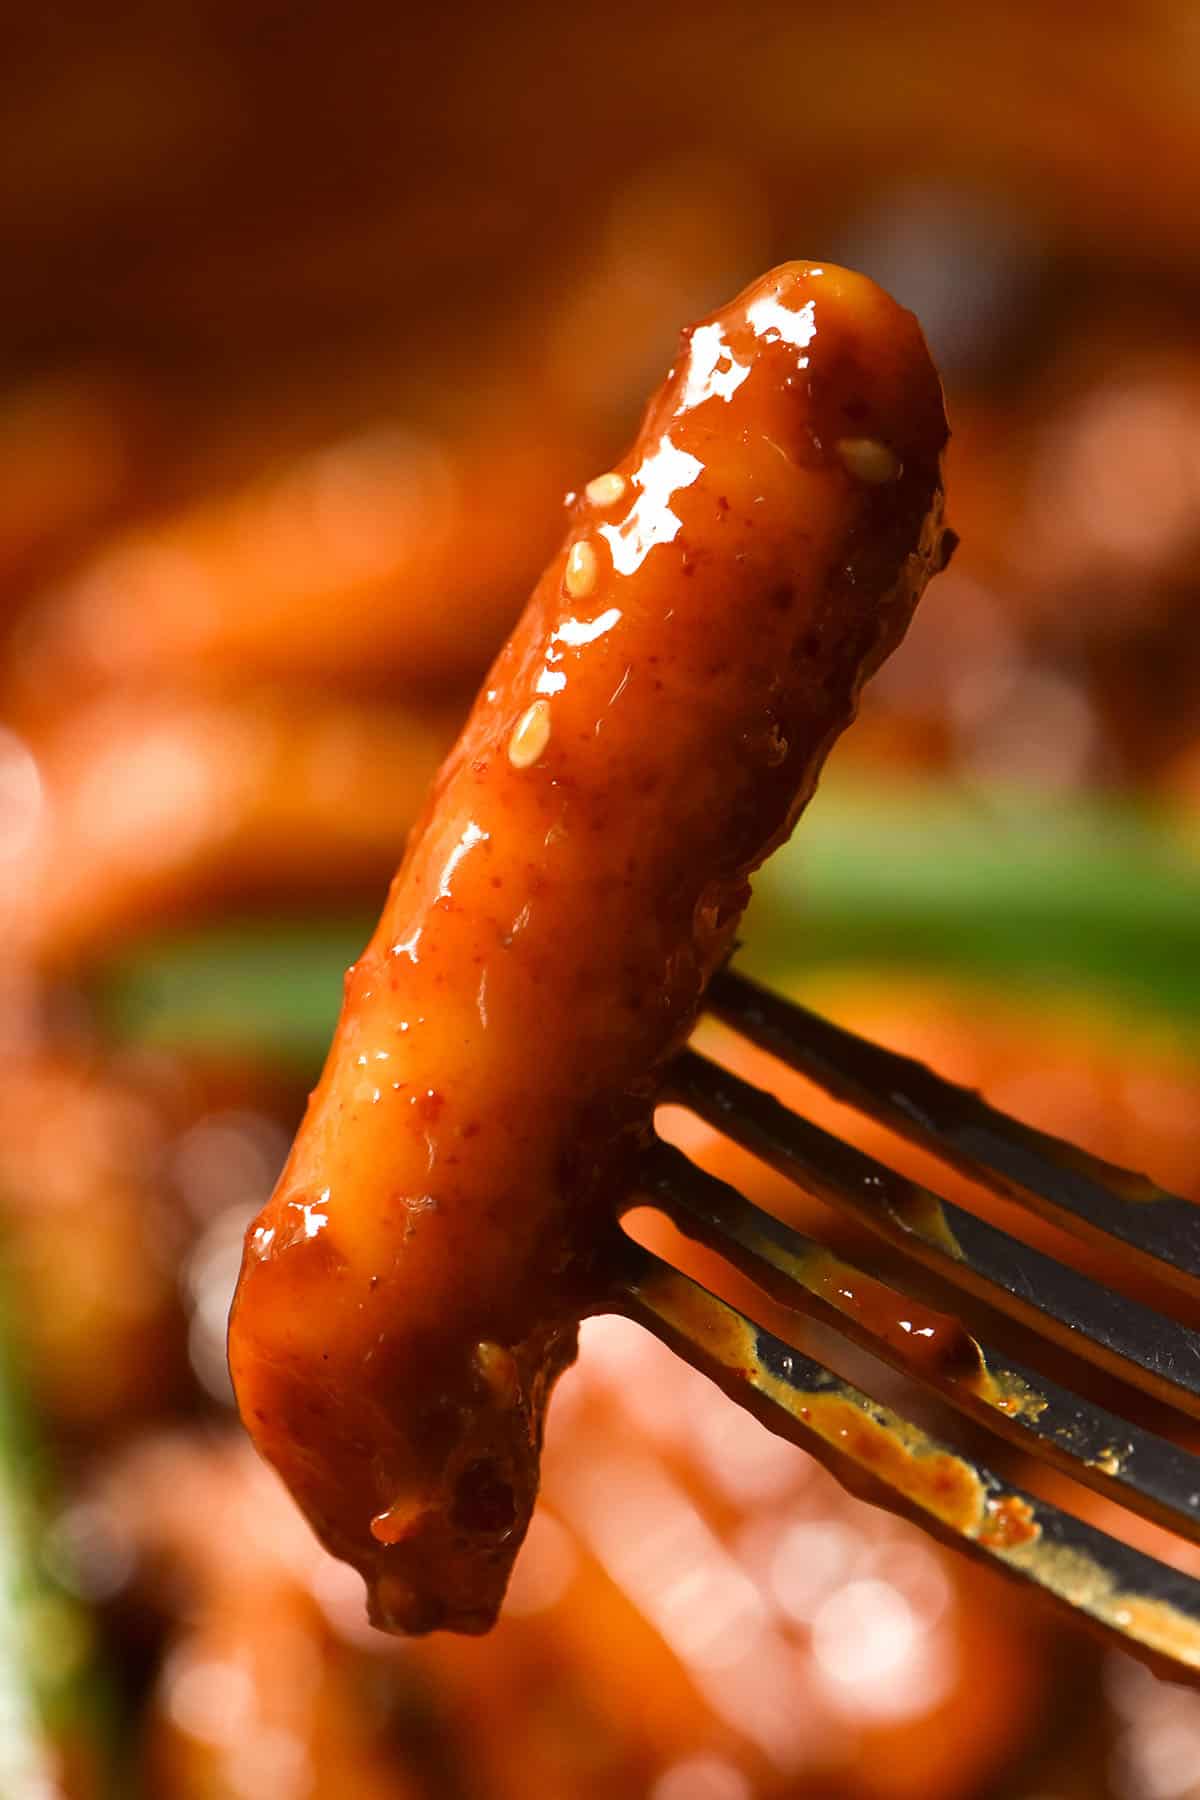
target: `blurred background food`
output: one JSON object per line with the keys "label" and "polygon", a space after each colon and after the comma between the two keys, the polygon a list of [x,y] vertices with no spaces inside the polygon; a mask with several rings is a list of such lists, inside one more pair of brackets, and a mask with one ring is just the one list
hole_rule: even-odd
{"label": "blurred background food", "polygon": [[[142,1795],[154,1800],[610,1800],[1184,1800],[1200,1794],[1200,1698],[1092,1645],[1018,1593],[853,1498],[620,1321],[595,1321],[552,1412],[545,1498],[497,1633],[395,1644],[366,1627],[356,1578],[324,1557],[234,1426],[222,1348],[243,1225],[269,1189],[323,1050],[340,989],[440,755],[559,529],[561,496],[612,462],[685,323],[789,255],[860,266],[918,311],[948,385],[951,515],[963,545],[865,704],[798,841],[761,880],[744,951],[747,966],[1034,1119],[1200,1199],[1200,41],[1200,18],[1183,0],[993,7],[782,4],[628,9],[130,4],[65,3],[9,19],[0,101],[0,1785],[5,1800]],[[663,1121],[696,1154],[835,1240],[849,1230],[680,1119]],[[783,1091],[849,1133],[852,1122],[793,1082]]]}

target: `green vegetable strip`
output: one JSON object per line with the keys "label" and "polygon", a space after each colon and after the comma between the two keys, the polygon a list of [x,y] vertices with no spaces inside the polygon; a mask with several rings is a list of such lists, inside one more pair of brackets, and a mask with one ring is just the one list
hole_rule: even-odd
{"label": "green vegetable strip", "polygon": [[1066,987],[1138,1005],[1200,1029],[1200,861],[1163,829],[1133,810],[1093,802],[1048,808],[1017,794],[987,805],[898,787],[895,798],[831,787],[815,801],[800,833],[758,876],[744,963],[769,977],[850,961],[998,979],[1032,995]]}
{"label": "green vegetable strip", "polygon": [[85,1607],[56,1582],[40,1558],[46,1521],[47,1471],[13,1362],[7,1335],[8,1308],[0,1312],[0,1794],[7,1800],[88,1800],[117,1793],[111,1700],[99,1670],[92,1622]]}
{"label": "green vegetable strip", "polygon": [[[803,978],[804,973],[848,965],[996,980],[1034,1000],[1068,990],[1157,1014],[1200,1034],[1200,861],[1159,825],[1130,808],[1089,801],[1046,807],[1019,793],[976,803],[909,786],[866,792],[831,783],[820,792],[795,839],[758,874],[741,963],[767,980]],[[226,925],[142,946],[102,970],[95,990],[102,1018],[116,1033],[195,1050],[268,1056],[311,1072],[323,1057],[337,1015],[343,971],[370,934],[368,918],[310,923]]]}

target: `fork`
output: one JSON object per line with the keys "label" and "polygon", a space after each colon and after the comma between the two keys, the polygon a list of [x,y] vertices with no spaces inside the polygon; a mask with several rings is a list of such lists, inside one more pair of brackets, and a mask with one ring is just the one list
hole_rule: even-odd
{"label": "fork", "polygon": [[[914,1520],[942,1540],[1033,1586],[1103,1635],[1172,1677],[1200,1680],[1200,1580],[1004,1480],[965,1449],[945,1444],[755,1322],[626,1236],[611,1304],[646,1327],[770,1429],[820,1456],[848,1486]],[[776,1301],[817,1318],[1007,1442],[1192,1543],[1200,1544],[1200,1458],[1155,1431],[1049,1379],[910,1293],[913,1271],[884,1281],[782,1222],[657,1139],[626,1206],[651,1203],[686,1234],[720,1253]],[[981,1301],[1150,1399],[1152,1416],[1200,1421],[1200,1333],[1140,1300],[1116,1292],[833,1136],[690,1047],[671,1064],[661,1100],[687,1109],[819,1200],[841,1210],[968,1300]],[[1200,1303],[1200,1207],[994,1109],[981,1097],[782,998],[727,969],[711,983],[708,1013],[788,1068],[1012,1202],[1119,1256],[1119,1266],[1170,1284],[1186,1309]]]}

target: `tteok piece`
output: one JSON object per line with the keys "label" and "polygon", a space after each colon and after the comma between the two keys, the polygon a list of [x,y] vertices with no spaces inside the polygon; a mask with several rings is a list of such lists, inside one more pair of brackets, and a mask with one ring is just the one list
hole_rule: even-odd
{"label": "tteok piece", "polygon": [[921,589],[946,556],[939,460],[947,435],[939,383],[916,321],[866,278],[843,270],[794,261],[773,271],[688,333],[628,455],[570,499],[568,533],[491,672],[414,832],[374,937],[347,977],[343,1011],[327,1064],[276,1192],[250,1230],[231,1323],[230,1360],[243,1420],[328,1547],[364,1573],[372,1619],[384,1629],[484,1631],[494,1619],[535,1501],[544,1413],[555,1379],[574,1357],[579,1318],[602,1307],[617,1204],[635,1188],[664,1064],[688,1035],[708,979],[730,950],[754,869],[789,833],[866,679],[901,638]]}

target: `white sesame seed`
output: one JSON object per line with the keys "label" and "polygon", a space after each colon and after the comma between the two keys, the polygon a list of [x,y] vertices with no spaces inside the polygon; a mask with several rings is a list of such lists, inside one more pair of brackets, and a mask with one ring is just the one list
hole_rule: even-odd
{"label": "white sesame seed", "polygon": [[593,590],[596,584],[598,569],[595,549],[585,540],[580,540],[572,545],[567,558],[564,580],[565,590],[570,597],[578,599],[588,596]]}
{"label": "white sesame seed", "polygon": [[518,769],[526,769],[533,766],[541,756],[550,738],[551,726],[549,703],[542,698],[533,702],[518,719],[509,738],[508,755],[511,764]]}
{"label": "white sesame seed", "polygon": [[844,467],[855,478],[869,485],[882,485],[895,480],[901,472],[901,463],[892,450],[881,441],[871,438],[842,438],[836,441],[835,450]]}
{"label": "white sesame seed", "polygon": [[473,1359],[476,1371],[499,1403],[510,1406],[515,1404],[519,1396],[519,1372],[515,1358],[507,1348],[494,1341],[484,1340],[476,1343]]}
{"label": "white sesame seed", "polygon": [[615,472],[606,472],[594,478],[587,483],[585,490],[587,500],[596,507],[605,508],[614,504],[623,497],[627,484],[623,476]]}

